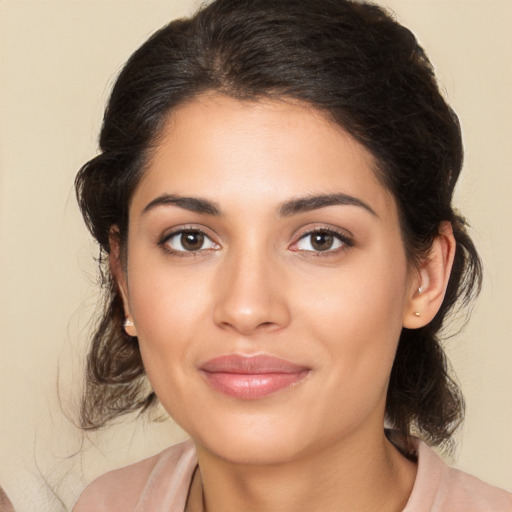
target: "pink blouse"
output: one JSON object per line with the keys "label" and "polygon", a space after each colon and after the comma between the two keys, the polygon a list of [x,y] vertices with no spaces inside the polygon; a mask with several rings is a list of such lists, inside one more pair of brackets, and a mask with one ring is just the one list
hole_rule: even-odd
{"label": "pink blouse", "polygon": [[[104,474],[89,485],[82,494],[72,512],[184,512],[191,481],[197,462],[194,443],[190,440],[168,448],[154,456],[131,465]],[[418,457],[418,467],[417,476],[408,503],[402,512],[512,512],[512,494],[483,482],[475,477],[446,465],[433,450],[419,440],[417,449]]]}

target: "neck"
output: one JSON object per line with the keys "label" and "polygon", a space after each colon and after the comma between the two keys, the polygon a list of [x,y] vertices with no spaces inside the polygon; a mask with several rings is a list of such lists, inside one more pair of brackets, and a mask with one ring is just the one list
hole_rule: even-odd
{"label": "neck", "polygon": [[261,512],[271,510],[277,512],[295,512],[300,509],[314,512],[327,510],[373,512],[399,512],[404,508],[413,486],[416,473],[416,465],[402,456],[386,438],[383,431],[371,439],[359,432],[341,442],[331,445],[325,450],[318,450],[311,454],[284,463],[267,465],[234,464],[219,458],[203,447],[197,445],[199,468],[192,484],[187,512]]}

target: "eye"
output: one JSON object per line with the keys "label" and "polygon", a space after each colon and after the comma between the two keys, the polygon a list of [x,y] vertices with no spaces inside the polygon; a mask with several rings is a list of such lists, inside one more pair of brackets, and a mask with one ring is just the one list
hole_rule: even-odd
{"label": "eye", "polygon": [[302,236],[294,246],[293,249],[299,251],[322,252],[333,252],[346,246],[352,246],[351,242],[347,237],[335,232],[328,230],[315,230]]}
{"label": "eye", "polygon": [[172,233],[162,240],[161,244],[166,246],[175,252],[196,252],[204,250],[215,249],[220,247],[214,242],[202,231],[195,229],[188,229]]}

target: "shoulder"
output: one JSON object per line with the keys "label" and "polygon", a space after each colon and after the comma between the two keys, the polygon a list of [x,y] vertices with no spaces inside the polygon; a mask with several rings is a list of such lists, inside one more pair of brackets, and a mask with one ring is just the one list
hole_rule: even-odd
{"label": "shoulder", "polygon": [[195,448],[193,442],[189,440],[172,446],[153,456],[138,462],[109,472],[94,480],[83,492],[74,507],[72,512],[129,512],[137,510],[149,510],[150,503],[160,503],[160,507],[165,506],[168,511],[173,506],[172,510],[178,510],[178,506],[184,505],[191,479],[197,463]]}
{"label": "shoulder", "polygon": [[418,470],[416,480],[408,503],[403,512],[512,512],[512,494],[502,489],[490,485],[471,475],[446,465],[436,453],[423,442],[418,442]]}
{"label": "shoulder", "polygon": [[14,512],[14,508],[13,508],[12,504],[7,496],[1,486],[0,487],[0,511],[3,512]]}

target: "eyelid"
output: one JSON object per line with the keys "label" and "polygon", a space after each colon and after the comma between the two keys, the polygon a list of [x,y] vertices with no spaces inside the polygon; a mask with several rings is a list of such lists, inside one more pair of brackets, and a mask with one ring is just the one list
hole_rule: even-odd
{"label": "eyelid", "polygon": [[[298,234],[295,238],[296,241],[292,243],[289,249],[293,251],[305,253],[312,253],[316,255],[326,254],[325,255],[337,253],[353,246],[354,242],[353,235],[346,230],[334,226],[318,225],[307,227]],[[322,233],[334,236],[337,239],[342,242],[342,246],[334,249],[329,249],[325,251],[303,250],[299,249],[296,247],[301,240],[308,236],[313,235],[317,233]]]}
{"label": "eyelid", "polygon": [[[168,253],[179,256],[196,256],[207,251],[216,250],[220,248],[220,244],[213,239],[216,238],[212,236],[208,230],[201,226],[195,225],[180,225],[182,226],[177,226],[165,232],[159,239],[157,243],[158,246]],[[216,247],[214,248],[200,249],[196,251],[179,250],[171,248],[168,243],[173,237],[187,232],[200,233],[210,240]]]}

